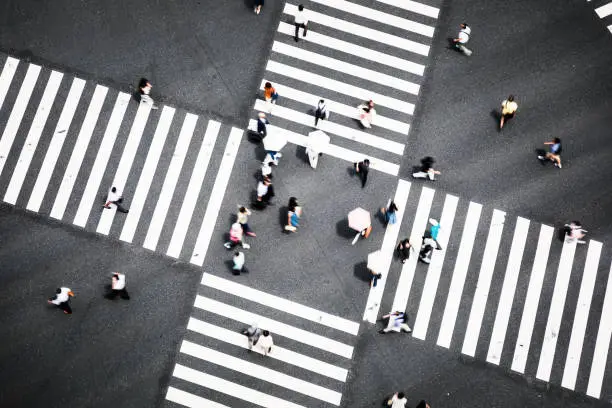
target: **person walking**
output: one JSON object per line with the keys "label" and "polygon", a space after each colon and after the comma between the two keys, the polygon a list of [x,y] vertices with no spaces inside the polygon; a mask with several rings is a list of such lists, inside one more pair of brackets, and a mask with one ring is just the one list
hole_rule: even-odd
{"label": "person walking", "polygon": [[308,24],[308,17],[307,13],[304,9],[304,7],[301,3],[298,7],[298,10],[294,17],[295,33],[294,39],[297,43],[299,40],[298,34],[301,27],[303,30],[303,37],[306,37]]}
{"label": "person walking", "polygon": [[72,314],[72,310],[69,303],[70,297],[74,297],[74,294],[70,288],[66,287],[56,288],[56,294],[52,297],[48,299],[48,303],[56,305],[59,308],[63,310],[64,314]]}
{"label": "person walking", "polygon": [[413,330],[406,324],[407,318],[406,312],[395,311],[386,315],[382,317],[383,320],[388,318],[388,323],[386,328],[379,331],[380,334],[385,334],[391,331],[400,332],[404,331],[409,333]]}
{"label": "person walking", "polygon": [[460,25],[460,30],[458,34],[457,38],[453,39],[453,42],[456,48],[462,52],[467,56],[471,56],[472,51],[468,49],[465,45],[470,40],[471,34],[471,29],[465,22]]}
{"label": "person walking", "polygon": [[266,150],[266,155],[263,162],[271,162],[276,166],[278,166],[278,160],[282,157],[282,153],[281,153],[277,151]]}
{"label": "person walking", "polygon": [[253,232],[248,224],[248,218],[251,214],[251,211],[247,208],[243,206],[240,206],[237,215],[237,221],[241,226],[243,230],[243,232],[252,237],[256,237],[256,234]]}
{"label": "person walking", "polygon": [[550,146],[549,151],[544,155],[538,155],[538,159],[542,161],[545,160],[549,160],[553,162],[555,166],[560,169],[562,168],[561,159],[560,155],[562,151],[561,138],[555,137],[552,141],[543,143]]}
{"label": "person walking", "polygon": [[266,117],[266,115],[263,111],[258,114],[257,128],[257,132],[261,140],[267,136],[267,125],[270,124],[270,123]]}
{"label": "person walking", "polygon": [[507,99],[502,102],[501,109],[501,115],[499,127],[501,131],[506,121],[514,117],[516,112],[518,108],[518,104],[514,100],[514,95],[509,95]]}
{"label": "person walking", "polygon": [[248,271],[244,265],[245,263],[245,256],[243,252],[237,251],[236,250],[232,259],[233,263],[232,272],[234,275],[238,275],[242,272],[248,273]]}
{"label": "person walking", "polygon": [[129,301],[130,297],[126,289],[126,278],[124,274],[117,272],[113,272],[111,276],[111,291],[105,296],[109,299],[114,299],[118,296]]}
{"label": "person walking", "polygon": [[430,237],[435,241],[438,246],[438,241],[437,243],[440,227],[440,225],[438,221],[430,217],[429,222],[431,226],[428,233],[425,234],[429,236]]}
{"label": "person walking", "polygon": [[139,86],[140,100],[141,103],[145,103],[150,105],[151,109],[158,109],[158,106],[154,104],[154,100],[151,98],[150,93],[152,86],[150,82],[145,78],[141,78],[139,82]]}
{"label": "person walking", "polygon": [[398,212],[398,208],[396,205],[393,201],[394,200],[389,200],[387,207],[382,207],[380,210],[383,215],[385,218],[385,222],[392,225],[396,223],[397,220],[396,215],[397,210]]}
{"label": "person walking", "polygon": [[354,163],[355,172],[359,175],[361,180],[362,188],[364,188],[366,183],[369,170],[370,163],[369,159],[364,159],[364,160],[358,163]]}
{"label": "person walking", "polygon": [[288,207],[288,217],[287,224],[284,229],[291,232],[296,232],[299,225],[299,220],[301,216],[302,212],[302,208],[295,197],[290,197]]}
{"label": "person walking", "polygon": [[243,330],[242,333],[243,334],[247,336],[248,346],[248,350],[251,351],[253,347],[258,341],[263,331],[254,324],[247,329]]}
{"label": "person walking", "polygon": [[373,100],[368,101],[361,104],[357,106],[358,112],[358,119],[361,124],[364,128],[371,128],[376,116],[376,112]]}
{"label": "person walking", "polygon": [[400,242],[397,247],[397,251],[399,255],[401,262],[404,263],[409,259],[410,254],[410,250],[413,250],[412,246],[408,238],[403,239],[405,240],[400,241]]}
{"label": "person walking", "polygon": [[258,15],[259,15],[264,4],[264,0],[254,0],[254,13]]}
{"label": "person walking", "polygon": [[329,111],[327,110],[327,106],[324,99],[320,99],[315,109],[315,128],[318,127],[318,123],[319,119],[328,119],[329,117]]}
{"label": "person walking", "polygon": [[262,163],[261,172],[261,180],[262,180],[267,177],[267,178],[271,179],[273,178],[272,171],[272,167],[270,166],[274,165],[274,161],[267,161],[266,163],[265,159]]}
{"label": "person walking", "polygon": [[420,171],[412,173],[412,178],[428,178],[433,181],[435,180],[435,175],[441,174],[441,172],[434,169],[432,165],[436,162],[432,157],[428,156],[421,160],[421,164]]}
{"label": "person walking", "polygon": [[229,235],[231,240],[227,242],[223,245],[228,249],[231,249],[237,245],[241,245],[245,249],[249,249],[251,246],[243,241],[243,230],[241,225],[237,222],[231,225]]}
{"label": "person walking", "polygon": [[275,195],[273,187],[270,179],[266,177],[258,183],[257,190],[257,199],[255,203],[258,208],[263,208],[268,205],[271,204],[270,201]]}
{"label": "person walking", "polygon": [[270,82],[266,82],[265,86],[264,87],[264,97],[266,102],[268,106],[268,113],[270,114],[272,111],[272,105],[277,103],[278,95],[277,91],[276,90],[272,85]]}
{"label": "person walking", "polygon": [[273,345],[274,345],[272,337],[268,330],[263,330],[258,340],[254,345],[258,350],[261,353],[266,357],[272,350]]}
{"label": "person walking", "polygon": [[430,236],[426,234],[423,238],[421,249],[419,255],[419,259],[426,264],[430,264],[434,249],[437,250],[442,250],[441,246]]}
{"label": "person walking", "polygon": [[429,404],[424,400],[421,400],[417,406],[415,407],[418,408],[431,408]]}
{"label": "person walking", "polygon": [[407,399],[405,398],[405,394],[402,392],[397,392],[387,401],[387,405],[391,407],[392,408],[405,408],[407,403]]}
{"label": "person walking", "polygon": [[576,242],[579,244],[584,244],[587,242],[582,239],[588,231],[583,229],[579,221],[573,221],[569,224],[565,224],[566,239],[564,240],[568,243]]}
{"label": "person walking", "polygon": [[382,279],[382,274],[380,273],[378,273],[371,269],[369,269],[370,275],[370,287],[376,287],[377,285],[377,281],[380,279]]}
{"label": "person walking", "polygon": [[130,211],[122,206],[123,198],[121,194],[114,185],[109,191],[107,196],[107,200],[103,207],[106,209],[110,209],[111,204],[115,205],[118,211],[123,213],[127,213]]}

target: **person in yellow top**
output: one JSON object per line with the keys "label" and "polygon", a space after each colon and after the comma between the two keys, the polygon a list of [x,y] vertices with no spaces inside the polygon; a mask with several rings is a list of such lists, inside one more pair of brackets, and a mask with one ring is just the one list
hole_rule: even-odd
{"label": "person in yellow top", "polygon": [[502,109],[500,123],[500,131],[503,127],[505,122],[510,119],[513,118],[518,108],[517,104],[514,100],[514,95],[509,95],[507,99],[502,102]]}

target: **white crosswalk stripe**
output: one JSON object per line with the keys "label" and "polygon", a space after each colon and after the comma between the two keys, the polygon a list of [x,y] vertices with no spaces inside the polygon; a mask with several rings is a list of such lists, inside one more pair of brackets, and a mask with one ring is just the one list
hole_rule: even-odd
{"label": "white crosswalk stripe", "polygon": [[[340,406],[344,385],[348,377],[348,366],[353,356],[353,346],[348,344],[356,341],[360,324],[323,311],[204,272],[201,285],[187,328],[188,332],[180,347],[180,351],[166,399],[185,407],[200,403],[225,406],[228,396],[245,400],[257,405],[267,407]],[[240,330],[254,324],[261,329],[270,331],[274,344],[266,358],[255,345],[250,352],[248,339]],[[208,367],[224,367],[228,374],[228,379],[209,374]],[[187,383],[196,384],[208,390],[196,395],[190,392]],[[274,384],[276,391],[269,394],[260,391],[267,388],[266,384]],[[265,316],[265,310],[275,310],[274,319]],[[231,305],[235,300],[242,304],[241,308]]]}
{"label": "white crosswalk stripe", "polygon": [[[405,264],[394,262],[382,282],[387,291],[373,303],[368,298],[364,319],[372,323],[390,310],[378,311],[381,301],[393,311],[405,311],[414,323],[412,337],[421,341],[435,341],[437,345],[543,381],[556,383],[565,388],[599,398],[605,378],[612,328],[608,315],[612,302],[612,281],[609,274],[599,275],[604,248],[601,242],[589,240],[587,246],[565,241],[564,230],[546,225],[537,226],[525,217],[513,217],[498,209],[494,209],[447,194],[439,194],[427,186],[400,180],[398,191],[411,191],[396,196],[395,203],[402,211],[397,225],[388,226],[385,235],[393,237],[394,244],[408,234],[414,251]],[[440,228],[437,240],[442,248],[434,251],[429,264],[419,262],[419,250],[430,218],[440,219]],[[597,286],[604,288],[604,282],[608,282],[603,306],[593,307]],[[597,339],[594,345],[586,340],[597,328]],[[552,240],[559,231],[559,243]],[[448,283],[440,284],[442,276]]]}
{"label": "white crosswalk stripe", "polygon": [[[399,163],[405,151],[405,145],[421,87],[439,11],[438,7],[411,1],[382,1],[378,4],[356,0],[315,0],[304,6],[308,19],[308,30],[305,36],[300,32],[299,41],[294,41],[295,31],[293,19],[298,10],[298,3],[290,1],[285,4],[283,11],[284,15],[278,26],[259,96],[254,105],[252,118],[256,119],[258,112],[270,113],[269,131],[284,133],[290,142],[305,145],[307,136],[314,128],[314,108],[321,99],[325,100],[330,117],[318,122],[318,128],[331,137],[330,155],[344,160],[359,161],[366,157],[372,162],[374,157],[391,161],[374,169],[397,175],[390,165]],[[360,122],[361,113],[357,107],[368,100],[374,101],[376,112],[371,128],[364,129]],[[280,96],[272,107],[263,97],[264,86],[269,81]],[[390,160],[385,156],[387,152],[400,156]]]}
{"label": "white crosswalk stripe", "polygon": [[[596,15],[606,23],[610,23],[612,20],[612,2],[607,2],[607,3],[600,6],[594,9]],[[607,24],[607,26],[606,26],[610,33],[612,33],[612,24]]]}

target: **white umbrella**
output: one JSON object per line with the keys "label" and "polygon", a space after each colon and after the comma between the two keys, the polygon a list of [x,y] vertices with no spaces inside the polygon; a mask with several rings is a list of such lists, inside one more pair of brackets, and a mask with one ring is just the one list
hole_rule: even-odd
{"label": "white umbrella", "polygon": [[286,137],[275,132],[276,133],[269,133],[263,140],[264,147],[266,151],[270,151],[277,152],[281,150],[287,143]]}
{"label": "white umbrella", "polygon": [[308,135],[307,147],[312,150],[318,153],[323,152],[327,146],[330,142],[330,138],[327,134],[320,130],[315,130],[317,131],[310,132]]}
{"label": "white umbrella", "polygon": [[368,257],[367,268],[379,274],[382,268],[382,254],[380,250],[378,250],[368,254]]}
{"label": "white umbrella", "polygon": [[371,221],[370,212],[360,207],[350,211],[348,215],[349,227],[357,231],[361,231],[367,228],[371,225]]}

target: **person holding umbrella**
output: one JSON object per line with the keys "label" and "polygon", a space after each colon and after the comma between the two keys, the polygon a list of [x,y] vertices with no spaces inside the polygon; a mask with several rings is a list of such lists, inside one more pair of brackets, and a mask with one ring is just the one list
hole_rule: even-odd
{"label": "person holding umbrella", "polygon": [[264,148],[267,154],[264,160],[264,163],[274,162],[274,165],[278,165],[278,158],[282,157],[282,154],[278,152],[287,144],[287,139],[283,136],[275,132],[270,134],[263,139]]}
{"label": "person holding umbrella", "polygon": [[360,236],[368,238],[372,230],[371,221],[371,217],[369,212],[362,208],[358,207],[350,212],[348,215],[349,227],[354,230],[358,231],[358,232],[352,242],[352,246],[356,243]]}
{"label": "person holding umbrella", "polygon": [[330,142],[330,137],[321,130],[317,130],[309,133],[309,137],[306,148],[306,153],[308,156],[310,164],[313,169],[316,169],[318,162],[319,157],[323,154],[322,152],[326,149]]}

